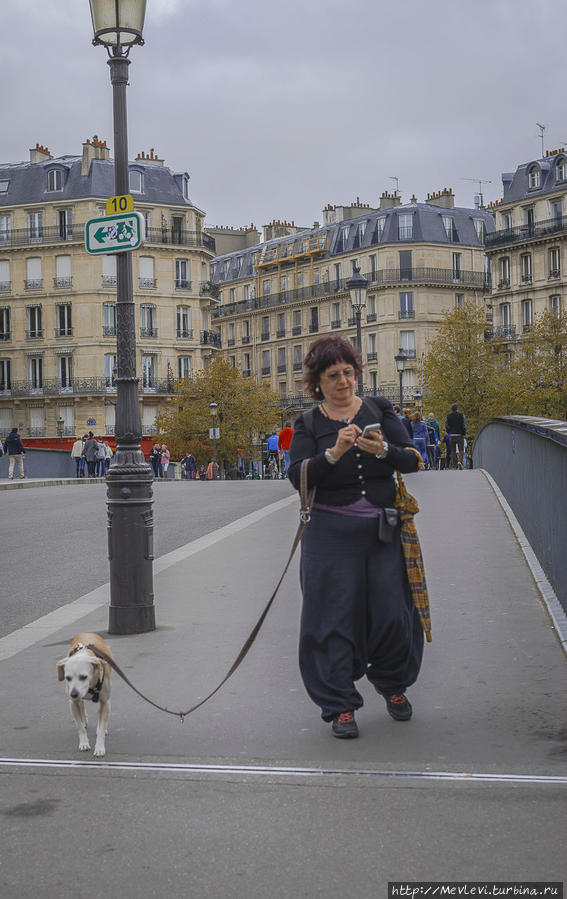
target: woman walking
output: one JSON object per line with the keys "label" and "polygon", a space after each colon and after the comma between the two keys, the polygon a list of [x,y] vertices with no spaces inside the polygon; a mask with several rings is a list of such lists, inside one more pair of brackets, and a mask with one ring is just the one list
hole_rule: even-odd
{"label": "woman walking", "polygon": [[[411,596],[401,544],[395,501],[394,471],[411,472],[418,470],[419,457],[405,428],[386,398],[363,400],[355,395],[356,381],[362,365],[351,343],[335,335],[314,340],[304,360],[304,384],[310,395],[322,402],[296,419],[290,453],[289,479],[299,490],[301,462],[307,460],[308,489],[317,488],[310,519],[303,535],[300,574],[303,597],[299,653],[300,669],[307,692],[320,709],[323,720],[332,723],[333,736],[351,739],[359,735],[354,713],[364,702],[354,683],[365,675],[386,701],[387,710],[396,721],[409,720],[413,710],[404,692],[418,677],[423,651],[423,629]],[[377,424],[381,427],[363,434],[365,426]]]}

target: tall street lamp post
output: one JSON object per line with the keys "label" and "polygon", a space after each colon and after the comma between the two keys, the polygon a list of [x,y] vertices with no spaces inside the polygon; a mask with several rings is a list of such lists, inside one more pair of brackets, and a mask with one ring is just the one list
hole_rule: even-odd
{"label": "tall street lamp post", "polygon": [[[347,289],[349,290],[352,308],[355,315],[357,339],[357,344],[362,363],[361,311],[365,306],[366,295],[368,288],[368,282],[360,273],[360,268],[355,265],[353,268],[353,273],[351,278],[347,280],[346,285]],[[361,369],[358,378],[358,393],[361,397],[363,393],[363,374]]]}
{"label": "tall street lamp post", "polygon": [[[119,252],[117,256],[117,293],[116,316],[117,352],[117,395],[115,429],[116,452],[107,475],[108,545],[110,568],[110,593],[109,632],[115,634],[141,633],[155,629],[155,614],[153,588],[153,550],[152,471],[141,450],[141,422],[136,371],[136,345],[131,252]],[[105,46],[108,51],[113,97],[115,163],[115,195],[121,196],[129,194],[126,88],[128,83],[129,52],[132,45],[144,43],[142,35],[147,0],[90,0],[94,37],[93,44]]]}
{"label": "tall street lamp post", "polygon": [[57,432],[60,439],[60,449],[63,450],[63,443],[64,419],[61,417],[59,417],[56,422]]}
{"label": "tall street lamp post", "polygon": [[403,374],[407,357],[406,351],[402,348],[400,348],[398,354],[396,354],[394,358],[399,376],[399,399],[400,411],[403,411]]}
{"label": "tall street lamp post", "polygon": [[211,432],[213,444],[213,469],[216,464],[216,419],[218,408],[218,404],[214,401],[209,404],[209,408],[211,413],[212,421],[212,427]]}

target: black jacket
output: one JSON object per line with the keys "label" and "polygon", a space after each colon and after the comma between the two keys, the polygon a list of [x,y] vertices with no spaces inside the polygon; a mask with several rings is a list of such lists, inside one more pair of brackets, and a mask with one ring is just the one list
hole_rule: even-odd
{"label": "black jacket", "polygon": [[328,462],[324,454],[325,449],[333,447],[336,442],[338,430],[345,426],[342,422],[327,418],[317,406],[308,415],[307,424],[304,414],[300,414],[294,423],[294,434],[290,449],[289,478],[295,488],[299,489],[301,463],[303,459],[310,459],[308,470],[308,487],[317,486],[316,502],[327,505],[342,506],[356,502],[363,496],[376,507],[392,507],[394,502],[396,487],[393,475],[396,468],[404,473],[417,471],[419,463],[417,454],[404,448],[413,445],[404,426],[395,414],[391,403],[382,396],[364,401],[353,421],[361,428],[376,421],[380,421],[384,436],[389,445],[387,457],[382,461],[355,446],[343,455],[335,465]]}
{"label": "black jacket", "polygon": [[10,432],[7,437],[4,445],[5,451],[11,455],[16,454],[25,454],[25,448],[24,448],[19,434],[15,432]]}
{"label": "black jacket", "polygon": [[455,412],[451,411],[446,418],[446,430],[448,434],[461,435],[466,435],[466,420],[464,414],[458,411]]}

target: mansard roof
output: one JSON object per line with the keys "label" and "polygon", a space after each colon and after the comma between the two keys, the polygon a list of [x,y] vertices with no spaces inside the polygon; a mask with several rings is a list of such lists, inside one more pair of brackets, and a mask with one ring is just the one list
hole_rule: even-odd
{"label": "mansard roof", "polygon": [[[114,195],[114,160],[92,159],[87,176],[81,174],[82,157],[72,156],[62,156],[35,163],[25,162],[10,164],[0,164],[0,182],[9,181],[8,190],[0,192],[0,207],[67,201],[96,197],[104,199]],[[185,173],[177,174],[167,167],[153,164],[144,164],[144,160],[129,161],[129,168],[143,173],[143,191],[134,193],[134,198],[140,202],[187,207],[193,207],[193,203],[183,195],[183,178],[189,176]],[[59,169],[64,175],[61,190],[47,191],[47,172],[52,169]]]}
{"label": "mansard roof", "polygon": [[[558,192],[565,192],[567,188],[567,179],[560,177],[560,167],[562,162],[566,170],[567,155],[564,151],[555,152],[541,159],[537,159],[521,164],[514,173],[502,174],[503,188],[502,205],[538,199],[542,195]],[[539,185],[535,187],[530,187],[530,175],[531,171],[539,173]]]}
{"label": "mansard roof", "polygon": [[[479,239],[474,220],[483,220],[485,233],[494,231],[494,220],[491,212],[485,210],[456,207],[451,209],[425,203],[416,202],[387,209],[374,211],[352,219],[306,230],[299,233],[267,241],[250,248],[237,250],[217,257],[211,261],[211,276],[214,281],[228,281],[251,276],[254,272],[253,260],[255,255],[313,238],[327,238],[329,248],[317,258],[319,262],[346,253],[361,251],[387,244],[398,244],[400,249],[410,249],[414,243],[438,243],[453,245],[457,251],[459,246],[483,247],[483,241]],[[400,216],[411,216],[413,237],[409,239],[400,236]],[[443,220],[446,216],[453,220],[455,240],[449,239]]]}

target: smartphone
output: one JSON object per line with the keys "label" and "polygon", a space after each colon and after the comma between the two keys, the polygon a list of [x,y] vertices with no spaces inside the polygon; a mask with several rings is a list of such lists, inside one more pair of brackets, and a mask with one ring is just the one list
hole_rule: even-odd
{"label": "smartphone", "polygon": [[363,437],[367,436],[369,432],[376,431],[380,432],[382,429],[380,423],[372,423],[365,426],[361,435]]}

